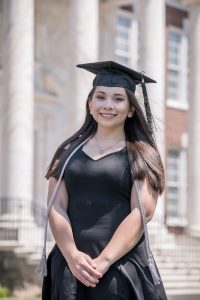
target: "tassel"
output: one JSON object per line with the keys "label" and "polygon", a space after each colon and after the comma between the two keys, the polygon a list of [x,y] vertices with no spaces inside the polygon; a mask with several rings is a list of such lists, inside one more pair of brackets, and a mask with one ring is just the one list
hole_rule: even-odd
{"label": "tassel", "polygon": [[148,97],[147,91],[144,78],[144,72],[141,72],[142,78],[142,89],[144,101],[145,109],[147,120],[148,123],[151,130],[153,130],[152,123],[153,120],[149,102]]}
{"label": "tassel", "polygon": [[155,265],[153,258],[149,258],[148,262],[148,266],[151,273],[153,279],[154,285],[159,285],[162,280],[160,277],[156,268]]}
{"label": "tassel", "polygon": [[44,252],[43,253],[41,257],[41,259],[38,265],[35,270],[36,272],[37,273],[42,276],[42,277],[47,276],[47,265],[46,256]]}

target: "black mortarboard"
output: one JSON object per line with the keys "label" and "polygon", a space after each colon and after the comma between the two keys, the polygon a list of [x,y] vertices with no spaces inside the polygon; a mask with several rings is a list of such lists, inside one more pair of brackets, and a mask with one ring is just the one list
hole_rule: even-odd
{"label": "black mortarboard", "polygon": [[147,94],[145,83],[156,83],[156,81],[144,75],[143,72],[138,72],[118,63],[111,61],[102,61],[104,62],[99,62],[83,64],[78,64],[77,67],[82,68],[90,72],[95,74],[96,76],[93,81],[93,87],[99,86],[118,87],[123,87],[130,90],[135,94],[136,85],[141,83],[143,92],[146,114],[149,125],[152,126],[152,117]]}

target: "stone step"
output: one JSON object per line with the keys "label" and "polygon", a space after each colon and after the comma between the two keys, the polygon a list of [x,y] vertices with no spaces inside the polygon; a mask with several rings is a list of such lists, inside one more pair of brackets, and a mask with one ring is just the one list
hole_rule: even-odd
{"label": "stone step", "polygon": [[174,274],[178,274],[176,275],[182,274],[190,276],[191,275],[200,275],[200,270],[198,269],[189,269],[185,268],[184,270],[184,268],[180,269],[170,269],[158,268],[162,271],[159,271],[164,275],[168,275],[169,273],[169,275],[173,273]]}
{"label": "stone step", "polygon": [[7,250],[7,251],[11,250],[16,247],[21,246],[23,245],[18,242],[19,241],[13,240],[0,240],[0,251],[4,251]]}
{"label": "stone step", "polygon": [[196,255],[192,254],[191,255],[189,251],[188,255],[182,255],[176,256],[172,254],[170,256],[169,252],[167,255],[158,255],[157,253],[153,253],[154,257],[158,260],[161,261],[159,260],[168,261],[177,261],[177,259],[183,259],[185,262],[186,258],[187,260],[191,260],[194,259],[196,261],[197,258],[200,263],[200,255],[197,251]]}
{"label": "stone step", "polygon": [[199,300],[200,298],[200,288],[198,289],[186,289],[182,288],[181,290],[173,289],[165,292],[167,292],[168,300]]}
{"label": "stone step", "polygon": [[200,263],[190,262],[172,262],[174,261],[168,262],[160,262],[156,261],[156,262],[159,267],[159,268],[164,269],[194,269],[192,268],[196,269],[200,269]]}
{"label": "stone step", "polygon": [[190,253],[199,255],[200,247],[199,245],[178,245],[172,244],[174,245],[169,245],[165,244],[167,245],[160,247],[152,247],[151,245],[151,249],[152,253],[158,253],[158,255],[170,255],[177,256],[189,255]]}
{"label": "stone step", "polygon": [[17,257],[22,258],[24,257],[27,258],[35,252],[33,251],[35,251],[33,247],[23,246],[25,247],[17,247],[13,249],[15,250],[13,250]]}
{"label": "stone step", "polygon": [[188,289],[192,290],[194,289],[198,289],[199,291],[200,287],[200,282],[199,280],[190,282],[191,281],[182,281],[184,282],[177,281],[173,282],[175,281],[165,281],[163,280],[164,285],[166,289],[166,290],[175,289],[186,289],[184,290]]}
{"label": "stone step", "polygon": [[186,281],[188,283],[192,281],[197,282],[199,282],[199,287],[200,285],[200,273],[198,274],[189,275],[185,274],[177,274],[171,273],[173,274],[163,274],[162,272],[162,278],[164,282],[168,282],[173,281],[175,284],[177,280],[182,282]]}
{"label": "stone step", "polygon": [[163,264],[172,263],[170,262],[184,263],[188,264],[189,263],[194,263],[198,265],[200,265],[200,260],[199,258],[191,257],[186,258],[180,257],[176,259],[174,258],[167,259],[166,257],[159,258],[154,256],[155,259],[157,263]]}

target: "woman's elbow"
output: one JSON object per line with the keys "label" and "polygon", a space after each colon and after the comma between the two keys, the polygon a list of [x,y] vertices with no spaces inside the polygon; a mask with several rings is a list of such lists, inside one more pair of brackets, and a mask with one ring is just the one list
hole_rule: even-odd
{"label": "woman's elbow", "polygon": [[154,214],[154,210],[149,210],[151,211],[147,211],[146,214],[146,222],[148,222],[153,218]]}

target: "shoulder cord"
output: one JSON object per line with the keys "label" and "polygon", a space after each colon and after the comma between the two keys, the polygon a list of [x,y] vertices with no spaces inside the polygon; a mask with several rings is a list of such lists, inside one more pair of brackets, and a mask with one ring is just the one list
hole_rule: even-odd
{"label": "shoulder cord", "polygon": [[160,284],[160,281],[162,281],[156,268],[152,253],[150,247],[149,237],[147,227],[145,214],[144,207],[142,203],[141,194],[140,188],[138,180],[134,180],[134,184],[136,189],[136,193],[137,195],[139,206],[142,218],[143,227],[144,229],[145,241],[145,245],[148,261],[148,266],[152,276],[154,284],[156,285]]}
{"label": "shoulder cord", "polygon": [[145,239],[145,245],[146,253],[148,261],[148,266],[151,273],[154,284],[155,285],[159,285],[162,280],[160,276],[156,267],[154,259],[151,251],[150,246],[148,231],[146,221],[146,216],[144,207],[142,202],[141,195],[141,191],[139,183],[137,179],[134,179],[132,167],[132,159],[129,153],[128,154],[129,162],[130,166],[132,181],[135,187],[138,201],[139,207],[141,214],[142,222],[144,231]]}
{"label": "shoulder cord", "polygon": [[59,187],[60,183],[66,167],[69,161],[76,151],[91,138],[89,137],[77,146],[70,154],[67,158],[65,162],[61,171],[60,175],[53,192],[48,202],[47,207],[47,212],[45,218],[44,238],[44,241],[42,253],[40,261],[36,269],[36,272],[42,276],[47,276],[47,269],[46,250],[47,236],[48,220],[50,209],[52,205]]}

